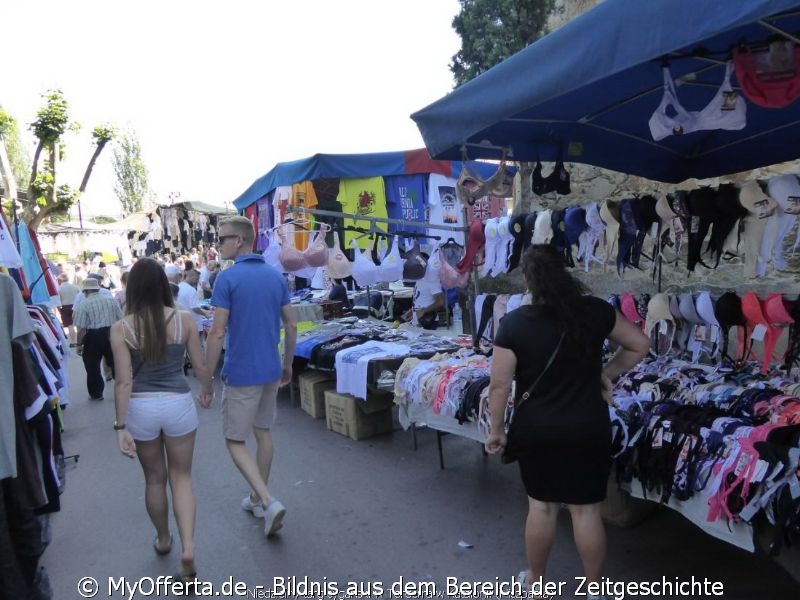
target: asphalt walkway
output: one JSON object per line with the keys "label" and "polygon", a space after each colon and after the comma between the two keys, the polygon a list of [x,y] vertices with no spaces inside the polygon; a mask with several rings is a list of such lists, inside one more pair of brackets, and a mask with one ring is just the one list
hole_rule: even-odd
{"label": "asphalt walkway", "polygon": [[[195,456],[194,483],[197,500],[197,564],[202,593],[232,597],[337,597],[313,592],[347,591],[349,581],[361,585],[361,592],[377,592],[379,583],[386,599],[397,583],[433,582],[445,594],[448,576],[463,582],[507,582],[524,567],[522,529],[528,504],[515,468],[483,456],[477,443],[453,436],[444,439],[446,469],[439,470],[435,432],[420,430],[418,451],[412,449],[411,434],[398,429],[389,435],[357,442],[327,430],[324,420],[315,420],[289,402],[288,392],[281,392],[274,438],[276,449],[270,488],[289,509],[281,533],[266,540],[262,524],[238,506],[247,488],[224,447],[219,406],[201,411]],[[65,415],[64,445],[67,454],[80,454],[79,462],[69,461],[61,511],[52,518],[53,541],[43,557],[57,600],[88,597],[94,588],[87,579],[81,596],[78,586],[82,578],[93,577],[99,585],[95,598],[178,597],[162,578],[178,571],[178,539],[171,555],[161,558],[152,551],[153,530],[145,511],[143,476],[139,464],[118,452],[113,425],[113,388],[107,385],[104,402],[88,402],[81,358],[70,358],[73,400]],[[723,583],[725,600],[767,598],[778,600],[800,598],[800,585],[768,556],[746,552],[708,536],[672,510],[661,509],[643,523],[633,528],[609,527],[608,577],[615,582],[688,581],[693,577]],[[566,512],[561,517],[548,580],[563,583],[560,598],[585,597],[575,594],[581,569]],[[499,597],[495,586],[482,597]],[[289,593],[266,595],[266,588]],[[139,585],[137,593],[120,587]],[[284,588],[275,585],[275,578],[283,578]]]}

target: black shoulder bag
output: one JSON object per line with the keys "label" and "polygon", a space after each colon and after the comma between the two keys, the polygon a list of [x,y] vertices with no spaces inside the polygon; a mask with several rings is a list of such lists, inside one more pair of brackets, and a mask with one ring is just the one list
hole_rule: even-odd
{"label": "black shoulder bag", "polygon": [[[551,366],[561,346],[565,336],[563,331],[555,348],[550,356],[546,365],[542,371],[533,383],[521,396],[519,400],[515,405],[511,423],[513,422],[513,417],[525,401],[527,401],[541,379]],[[514,462],[518,459],[518,455],[510,450],[510,438],[507,437],[507,441],[506,446],[501,457],[501,463],[506,464]],[[509,424],[509,434],[511,430],[511,424]]]}

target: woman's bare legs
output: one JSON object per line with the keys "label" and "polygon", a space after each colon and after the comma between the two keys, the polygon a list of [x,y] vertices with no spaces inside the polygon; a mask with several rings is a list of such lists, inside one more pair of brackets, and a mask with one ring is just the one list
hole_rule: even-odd
{"label": "woman's bare legs", "polygon": [[149,441],[136,441],[136,452],[144,473],[146,489],[145,494],[145,501],[148,514],[156,530],[157,536],[156,546],[160,550],[167,550],[172,542],[169,530],[168,501],[166,491],[167,473],[162,436],[157,438]]}
{"label": "woman's bare legs", "polygon": [[196,505],[192,487],[191,472],[196,430],[188,434],[176,437],[164,436],[168,465],[167,471],[173,500],[173,510],[177,524],[182,547],[181,575],[188,575],[196,573],[195,560],[195,545],[194,536],[196,512]]}
{"label": "woman's bare legs", "polygon": [[545,577],[546,569],[549,556],[555,537],[557,516],[560,507],[559,503],[543,502],[529,497],[529,509],[525,529],[525,542],[529,568],[526,582],[531,583]]}
{"label": "woman's bare legs", "polygon": [[585,576],[589,582],[599,582],[602,574],[606,551],[606,539],[604,526],[600,511],[600,503],[584,505],[568,505],[572,520],[575,543],[583,564]]}

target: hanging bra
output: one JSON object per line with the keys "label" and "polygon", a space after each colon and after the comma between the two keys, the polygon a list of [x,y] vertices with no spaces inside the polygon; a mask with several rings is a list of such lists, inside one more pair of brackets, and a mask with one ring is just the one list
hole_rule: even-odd
{"label": "hanging bra", "polygon": [[325,232],[321,229],[316,231],[313,238],[306,249],[303,253],[303,257],[308,266],[313,267],[321,267],[326,265],[328,261],[328,249],[324,239]]}
{"label": "hanging bra", "polygon": [[378,267],[368,256],[367,251],[362,252],[358,245],[357,240],[353,239],[352,242],[354,249],[354,253],[355,259],[352,268],[352,275],[359,287],[374,286],[378,281]]}
{"label": "hanging bra", "polygon": [[462,162],[462,168],[456,185],[456,189],[459,200],[465,201],[472,206],[478,199],[491,195],[505,197],[509,195],[514,178],[508,174],[506,167],[506,157],[504,153],[497,171],[487,180],[480,179],[479,175],[470,171],[468,161]]}
{"label": "hanging bra", "polygon": [[426,260],[420,253],[419,243],[415,241],[412,249],[406,252],[405,260],[403,266],[402,276],[403,280],[413,281],[422,279],[424,277],[427,264]]}
{"label": "hanging bra", "polygon": [[[659,141],[671,135],[683,135],[697,130],[696,116],[683,108],[677,98],[677,92],[669,68],[665,66],[662,70],[664,81],[664,90],[661,102],[649,121],[649,125],[652,137],[655,141]],[[666,112],[670,106],[675,114],[671,116]]]}
{"label": "hanging bra", "polygon": [[381,260],[381,264],[378,267],[378,281],[385,282],[394,282],[402,279],[404,264],[399,252],[398,241],[398,237],[393,237],[391,246]]}
{"label": "hanging bra", "polygon": [[286,237],[283,231],[280,228],[277,232],[281,240],[280,261],[283,267],[286,272],[295,272],[307,267],[307,265],[303,253],[295,248],[289,246],[287,242]]}
{"label": "hanging bra", "polygon": [[266,230],[265,235],[267,245],[262,254],[266,263],[282,273],[285,271],[280,259],[281,251],[281,247],[273,231]]}

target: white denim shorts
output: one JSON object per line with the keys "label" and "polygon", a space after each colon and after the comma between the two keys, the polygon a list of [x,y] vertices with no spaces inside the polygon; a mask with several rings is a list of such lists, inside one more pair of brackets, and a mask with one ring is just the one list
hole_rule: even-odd
{"label": "white denim shorts", "polygon": [[135,441],[150,441],[159,437],[163,431],[165,436],[174,437],[185,435],[197,429],[199,423],[197,410],[192,393],[188,392],[181,394],[172,394],[154,393],[153,395],[135,394],[130,398],[126,421],[126,427]]}

